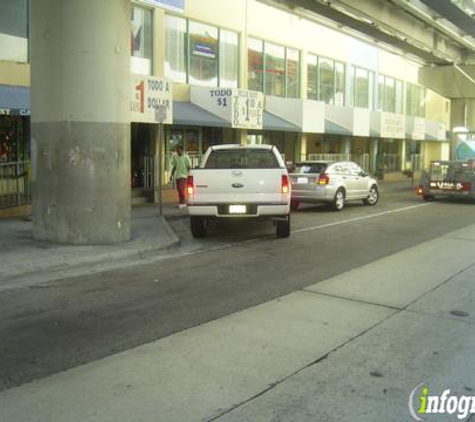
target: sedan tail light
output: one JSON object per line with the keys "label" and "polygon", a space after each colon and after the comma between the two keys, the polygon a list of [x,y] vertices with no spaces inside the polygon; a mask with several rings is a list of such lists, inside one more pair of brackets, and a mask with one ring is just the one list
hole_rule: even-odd
{"label": "sedan tail light", "polygon": [[319,175],[317,182],[318,185],[328,185],[330,181],[330,179],[328,175],[323,173]]}
{"label": "sedan tail light", "polygon": [[288,175],[284,174],[286,175],[282,175],[282,193],[284,194],[288,194],[289,192],[289,179]]}
{"label": "sedan tail light", "polygon": [[192,175],[189,175],[187,179],[187,188],[186,186],[187,194],[189,195],[193,195],[194,191],[194,180]]}

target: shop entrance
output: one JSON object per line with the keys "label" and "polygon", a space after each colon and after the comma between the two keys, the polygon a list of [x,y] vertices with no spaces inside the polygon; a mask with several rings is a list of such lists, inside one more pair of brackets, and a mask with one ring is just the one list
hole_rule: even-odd
{"label": "shop entrance", "polygon": [[131,185],[132,189],[142,189],[153,190],[154,160],[154,140],[155,130],[153,124],[139,123],[132,123],[131,128]]}
{"label": "shop entrance", "polygon": [[29,118],[20,116],[0,115],[0,208],[7,207],[16,206],[30,203],[31,199],[30,178],[30,167]]}

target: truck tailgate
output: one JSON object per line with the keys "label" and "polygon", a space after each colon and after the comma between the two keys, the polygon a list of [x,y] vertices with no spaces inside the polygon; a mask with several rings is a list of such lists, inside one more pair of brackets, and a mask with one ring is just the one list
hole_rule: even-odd
{"label": "truck tailgate", "polygon": [[268,203],[280,203],[287,202],[288,195],[282,194],[282,176],[286,172],[280,169],[196,169],[190,173],[193,177],[194,187],[193,194],[188,197],[188,204],[230,204],[253,203],[263,204]]}

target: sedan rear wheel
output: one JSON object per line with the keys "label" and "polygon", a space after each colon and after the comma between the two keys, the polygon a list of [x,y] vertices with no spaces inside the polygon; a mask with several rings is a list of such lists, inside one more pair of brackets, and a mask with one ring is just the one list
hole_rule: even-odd
{"label": "sedan rear wheel", "polygon": [[341,189],[338,189],[332,202],[331,206],[334,211],[340,211],[344,208],[345,202],[345,194],[344,190],[340,188]]}
{"label": "sedan rear wheel", "polygon": [[363,199],[363,203],[366,205],[376,205],[379,199],[379,192],[377,186],[373,185],[370,190],[367,198]]}

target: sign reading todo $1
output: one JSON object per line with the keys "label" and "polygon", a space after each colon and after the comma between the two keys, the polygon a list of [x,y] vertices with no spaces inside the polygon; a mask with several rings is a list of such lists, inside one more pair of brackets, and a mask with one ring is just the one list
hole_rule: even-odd
{"label": "sign reading todo $1", "polygon": [[130,103],[131,118],[131,122],[156,123],[155,112],[158,106],[166,106],[166,118],[162,123],[172,124],[173,120],[173,83],[167,79],[153,76],[139,75],[134,74],[132,77],[131,91],[132,95]]}
{"label": "sign reading todo $1", "polygon": [[234,128],[251,129],[262,129],[263,119],[263,111],[264,105],[263,94],[259,92],[239,89],[235,88],[214,88],[192,87],[191,92],[191,102],[230,123],[230,126]]}

